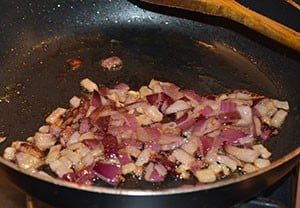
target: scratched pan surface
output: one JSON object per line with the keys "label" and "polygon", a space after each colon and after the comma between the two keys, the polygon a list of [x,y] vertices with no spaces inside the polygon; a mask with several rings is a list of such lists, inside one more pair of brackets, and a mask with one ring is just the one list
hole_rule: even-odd
{"label": "scratched pan surface", "polygon": [[[299,160],[299,117],[300,85],[298,81],[300,74],[299,54],[265,38],[239,25],[224,19],[175,10],[164,10],[158,7],[151,7],[136,2],[99,0],[94,2],[53,1],[49,2],[13,1],[3,3],[0,10],[0,59],[1,63],[0,74],[0,136],[6,136],[7,140],[0,145],[0,154],[13,140],[24,139],[33,134],[44,121],[45,116],[58,106],[67,107],[69,99],[74,95],[81,96],[80,80],[87,77],[100,84],[111,87],[120,82],[128,83],[134,89],[149,82],[153,78],[164,81],[173,82],[184,88],[193,89],[202,94],[221,93],[236,89],[245,89],[290,102],[291,110],[289,116],[279,135],[265,144],[273,153],[271,166],[256,173],[236,178],[231,178],[209,185],[190,185],[194,181],[184,182],[168,180],[164,183],[158,185],[130,180],[117,189],[101,184],[95,187],[82,187],[57,180],[50,180],[31,176],[0,158],[2,172],[21,188],[30,194],[57,207],[81,206],[102,207],[183,207],[188,202],[192,208],[200,205],[204,207],[230,206],[251,198],[283,177]],[[99,65],[99,61],[113,55],[120,57],[125,64],[120,71],[105,71]],[[69,68],[65,61],[71,58],[79,58],[84,61],[81,67],[74,71]]]}

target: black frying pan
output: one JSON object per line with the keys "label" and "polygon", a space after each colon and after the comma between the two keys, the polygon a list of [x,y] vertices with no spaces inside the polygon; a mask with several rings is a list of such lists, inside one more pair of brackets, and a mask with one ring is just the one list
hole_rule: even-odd
{"label": "black frying pan", "polygon": [[[255,173],[240,177],[227,179],[213,184],[183,186],[183,182],[168,181],[162,185],[128,182],[117,189],[101,185],[97,187],[83,187],[58,180],[50,180],[28,174],[1,158],[1,172],[28,193],[57,207],[180,207],[188,205],[192,207],[228,207],[254,197],[288,173],[299,161],[300,154],[299,141],[300,132],[299,119],[300,84],[298,80],[300,73],[299,53],[274,42],[242,26],[224,19],[177,10],[165,10],[159,7],[151,7],[137,2],[100,0],[96,2],[50,1],[40,1],[33,3],[26,1],[13,1],[2,3],[0,14],[0,25],[1,29],[0,46],[1,73],[0,80],[0,136],[7,136],[7,141],[0,145],[0,154],[14,139],[24,139],[35,132],[42,123],[46,115],[58,106],[67,106],[68,100],[74,95],[81,95],[79,83],[81,79],[88,77],[98,83],[111,87],[120,82],[124,82],[135,88],[148,83],[153,78],[160,80],[173,82],[184,88],[193,89],[202,94],[227,92],[233,89],[245,89],[276,98],[289,101],[291,108],[289,116],[279,135],[266,142],[266,146],[273,152],[272,165]],[[103,71],[99,66],[99,60],[116,54],[124,61],[124,67],[119,71]],[[65,61],[71,58],[82,58],[83,66],[77,71],[71,71]],[[152,10],[156,12],[145,11],[140,7]],[[138,3],[138,7],[133,4]]]}

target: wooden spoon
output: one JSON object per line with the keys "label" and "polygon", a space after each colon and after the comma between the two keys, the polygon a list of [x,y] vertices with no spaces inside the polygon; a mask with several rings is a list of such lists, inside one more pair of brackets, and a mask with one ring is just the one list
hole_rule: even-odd
{"label": "wooden spoon", "polygon": [[277,22],[273,20],[255,12],[243,6],[234,0],[140,0],[149,3],[164,6],[177,8],[204,13],[205,14],[224,17],[240,23],[252,29],[297,51],[300,51],[300,33]]}

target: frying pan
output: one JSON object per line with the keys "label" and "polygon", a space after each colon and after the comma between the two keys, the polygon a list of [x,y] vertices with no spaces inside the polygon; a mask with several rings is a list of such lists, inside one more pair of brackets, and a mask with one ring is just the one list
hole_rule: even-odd
{"label": "frying pan", "polygon": [[[117,189],[103,184],[94,187],[82,186],[32,175],[19,169],[12,163],[0,158],[1,172],[19,187],[31,195],[57,207],[180,207],[188,205],[190,207],[229,207],[256,196],[286,175],[299,161],[300,154],[299,141],[300,132],[299,121],[300,84],[298,80],[300,73],[299,53],[277,43],[241,25],[225,19],[186,11],[157,7],[135,1],[113,0],[85,1],[24,1],[14,0],[1,3],[0,14],[0,55],[1,65],[0,88],[0,134],[8,139],[0,145],[0,154],[13,140],[24,139],[35,132],[49,113],[58,106],[67,107],[69,99],[74,95],[81,96],[80,80],[87,77],[98,83],[111,87],[120,82],[128,83],[134,89],[149,82],[153,78],[163,81],[173,82],[182,87],[195,90],[202,94],[221,93],[236,89],[245,89],[283,100],[288,100],[291,109],[288,117],[278,136],[266,141],[266,145],[272,152],[272,164],[268,167],[251,174],[230,178],[211,184],[194,184],[190,181],[186,182],[169,180],[162,184],[152,184],[130,180]],[[99,60],[113,55],[120,57],[125,64],[120,71],[104,71],[99,65]],[[71,71],[65,61],[71,58],[79,58],[84,61],[79,70]]]}

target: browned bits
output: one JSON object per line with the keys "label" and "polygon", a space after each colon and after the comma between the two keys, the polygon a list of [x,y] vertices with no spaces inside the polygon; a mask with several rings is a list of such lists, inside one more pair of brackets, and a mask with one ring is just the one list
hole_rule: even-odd
{"label": "browned bits", "polygon": [[67,62],[68,66],[69,64],[70,69],[72,69],[74,71],[78,69],[80,69],[78,68],[82,65],[83,61],[82,60],[77,58],[78,59],[68,59]]}

